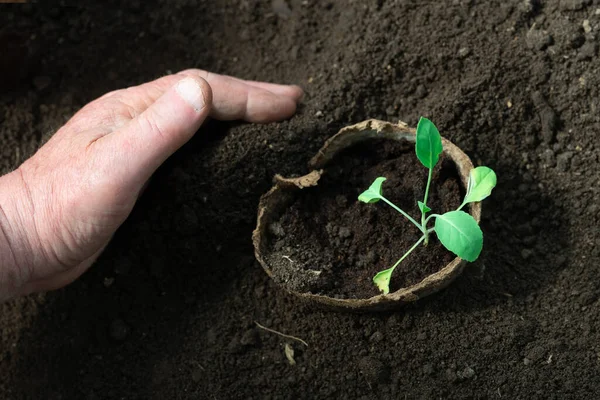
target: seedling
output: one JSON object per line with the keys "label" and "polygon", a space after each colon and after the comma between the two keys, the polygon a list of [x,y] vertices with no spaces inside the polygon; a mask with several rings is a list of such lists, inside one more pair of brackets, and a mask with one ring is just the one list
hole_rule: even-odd
{"label": "seedling", "polygon": [[[421,212],[420,223],[387,199],[382,194],[382,185],[386,178],[378,177],[365,192],[359,195],[358,200],[367,203],[375,203],[382,200],[404,216],[422,232],[422,236],[392,267],[379,272],[374,276],[373,280],[376,285],[385,295],[389,293],[389,287],[391,276],[395,268],[413,251],[422,243],[426,246],[429,242],[430,234],[434,232],[445,247],[459,257],[470,262],[475,261],[481,252],[483,244],[483,234],[475,219],[467,213],[461,210],[466,204],[480,201],[489,196],[497,181],[495,171],[485,166],[476,167],[470,171],[466,195],[459,209],[441,214],[433,214],[427,215],[431,210],[427,205],[433,170],[438,161],[443,149],[441,137],[439,131],[431,121],[422,117],[417,126],[415,147],[417,158],[428,170],[428,177],[423,201],[418,201],[418,206]],[[428,224],[431,219],[435,220],[433,227],[428,228]]]}

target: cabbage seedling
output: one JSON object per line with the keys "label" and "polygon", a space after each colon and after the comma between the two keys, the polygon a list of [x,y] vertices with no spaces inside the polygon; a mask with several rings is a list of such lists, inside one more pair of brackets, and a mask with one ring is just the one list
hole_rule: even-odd
{"label": "cabbage seedling", "polygon": [[[359,195],[358,200],[367,203],[375,203],[382,200],[404,216],[422,232],[422,236],[392,267],[379,272],[374,276],[373,280],[376,285],[384,294],[388,294],[391,276],[395,268],[413,251],[422,243],[428,244],[430,234],[434,232],[440,241],[447,249],[463,259],[471,262],[477,259],[483,247],[483,234],[475,219],[467,213],[461,210],[466,204],[480,201],[489,196],[497,181],[495,172],[490,168],[483,166],[476,167],[470,171],[466,195],[459,209],[441,214],[433,214],[427,215],[431,210],[427,205],[433,170],[438,161],[443,149],[441,137],[438,130],[430,120],[421,117],[417,126],[415,151],[418,159],[428,170],[428,177],[423,201],[418,201],[418,206],[421,212],[420,223],[387,199],[382,194],[382,185],[386,177],[377,177],[368,189]],[[435,219],[434,226],[429,229],[427,225],[431,219]]]}

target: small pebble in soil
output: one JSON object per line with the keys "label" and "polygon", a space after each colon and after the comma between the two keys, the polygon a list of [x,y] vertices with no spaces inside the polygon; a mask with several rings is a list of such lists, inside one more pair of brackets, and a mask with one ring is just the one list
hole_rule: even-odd
{"label": "small pebble in soil", "polygon": [[116,319],[111,322],[109,329],[109,335],[111,339],[118,341],[124,341],[128,336],[130,332],[129,326],[121,319]]}
{"label": "small pebble in soil", "polygon": [[589,33],[592,31],[592,28],[588,19],[587,19],[583,21],[582,26],[584,30],[584,32]]}
{"label": "small pebble in soil", "polygon": [[460,48],[458,52],[458,56],[461,58],[465,58],[470,55],[470,49],[463,47],[464,48]]}
{"label": "small pebble in soil", "polygon": [[556,164],[556,160],[554,151],[550,149],[547,149],[539,156],[543,163],[543,166],[548,167],[554,167]]}
{"label": "small pebble in soil", "polygon": [[526,355],[526,359],[528,359],[532,361],[533,362],[541,360],[545,356],[546,352],[544,348],[540,346],[536,346],[532,348],[532,349],[528,351]]}
{"label": "small pebble in soil", "polygon": [[423,98],[427,96],[428,92],[427,88],[423,85],[418,85],[415,92],[415,96],[418,98]]}
{"label": "small pebble in soil", "polygon": [[382,341],[384,338],[383,334],[379,331],[377,331],[373,333],[370,338],[370,341],[374,343],[378,343]]}
{"label": "small pebble in soil", "polygon": [[577,60],[582,61],[590,60],[596,56],[598,52],[598,44],[595,42],[590,41],[586,41],[581,47],[578,52],[577,56]]}
{"label": "small pebble in soil", "polygon": [[557,170],[560,172],[567,172],[570,166],[571,157],[572,158],[574,153],[570,151],[566,151],[566,152],[560,154],[556,157],[557,165]]}
{"label": "small pebble in soil", "polygon": [[348,237],[352,236],[352,231],[347,227],[340,227],[339,230],[338,234],[340,238],[345,239],[350,238]]}
{"label": "small pebble in soil", "polygon": [[534,12],[536,6],[534,0],[524,0],[519,3],[518,7],[518,11],[525,15],[529,14],[533,12]]}
{"label": "small pebble in soil", "polygon": [[331,223],[327,223],[325,227],[329,235],[334,236],[338,235],[338,227]]}
{"label": "small pebble in soil", "polygon": [[533,252],[531,249],[524,249],[521,251],[521,255],[524,260],[527,260],[532,256]]}
{"label": "small pebble in soil", "polygon": [[270,233],[278,237],[282,237],[285,236],[285,232],[280,222],[274,222],[269,225],[268,229]]}
{"label": "small pebble in soil", "polygon": [[389,378],[390,374],[389,368],[379,360],[372,357],[364,357],[359,360],[358,365],[360,371],[369,384],[374,385],[372,384],[382,383],[386,382]]}
{"label": "small pebble in soil", "polygon": [[470,379],[474,377],[475,376],[475,372],[474,369],[468,366],[463,369],[463,370],[458,372],[457,375],[460,379]]}
{"label": "small pebble in soil", "polygon": [[583,165],[583,162],[581,158],[578,154],[575,154],[572,159],[571,162],[571,167],[576,169],[580,169]]}
{"label": "small pebble in soil", "polygon": [[292,11],[291,9],[285,0],[273,0],[271,4],[272,8],[272,11],[279,17],[283,19],[287,19],[291,17],[292,15]]}
{"label": "small pebble in soil", "polygon": [[552,36],[548,34],[548,32],[542,30],[534,29],[530,29],[526,35],[526,43],[529,48],[541,51],[545,50],[549,46],[553,44],[553,40]]}

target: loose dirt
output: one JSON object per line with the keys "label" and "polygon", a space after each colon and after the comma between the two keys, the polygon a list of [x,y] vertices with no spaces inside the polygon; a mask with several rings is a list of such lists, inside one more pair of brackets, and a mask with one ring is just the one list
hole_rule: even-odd
{"label": "loose dirt", "polygon": [[[255,0],[118,2],[111,0],[61,8],[49,3],[0,7],[0,30],[23,33],[26,41],[10,45],[26,56],[23,68],[2,65],[2,71],[12,71],[11,84],[0,93],[0,170],[7,172],[35,150],[79,108],[102,93],[193,66],[246,78],[300,84],[307,90],[297,117],[275,125],[210,122],[158,171],[136,209],[93,268],[67,289],[0,304],[0,397],[7,399],[379,399],[408,398],[570,399],[597,398],[600,391],[599,213],[600,197],[600,65],[597,36],[600,29],[599,0],[439,1],[382,0],[372,1]],[[327,138],[346,125],[372,118],[416,124],[420,115],[431,118],[445,135],[478,163],[497,170],[499,185],[484,205],[482,227],[486,235],[483,256],[446,290],[394,313],[350,316],[311,309],[276,287],[255,261],[251,241],[258,199],[270,186],[275,172],[290,176],[308,173],[307,162]],[[308,348],[293,342],[295,366],[290,365],[284,351],[284,338],[257,328],[254,322],[307,341]]]}

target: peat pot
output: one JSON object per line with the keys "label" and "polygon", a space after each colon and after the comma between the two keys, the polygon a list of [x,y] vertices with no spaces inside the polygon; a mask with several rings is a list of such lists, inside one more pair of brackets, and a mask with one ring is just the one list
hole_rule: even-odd
{"label": "peat pot", "polygon": [[[252,237],[256,258],[270,277],[287,291],[306,301],[339,311],[381,311],[396,308],[434,293],[449,285],[463,270],[467,262],[443,249],[434,234],[427,248],[415,250],[407,259],[412,259],[409,270],[394,272],[390,294],[380,294],[371,279],[376,271],[387,268],[407,250],[406,245],[397,241],[404,237],[418,239],[419,232],[399,214],[384,214],[395,211],[383,204],[366,204],[358,202],[357,195],[369,186],[369,182],[382,173],[388,178],[383,187],[384,195],[390,194],[401,200],[405,198],[406,207],[398,205],[416,218],[416,200],[422,200],[427,173],[414,156],[415,130],[402,122],[396,124],[375,120],[368,120],[342,129],[328,140],[309,163],[311,172],[301,177],[287,178],[275,175],[274,186],[260,198],[256,228]],[[457,207],[464,193],[473,164],[467,155],[447,139],[442,138],[443,150],[440,166],[435,169],[430,199],[438,198],[438,207]],[[465,210],[479,223],[481,215],[481,203],[471,203]],[[438,209],[427,201],[434,212],[450,211]],[[394,255],[379,256],[390,250]]]}

